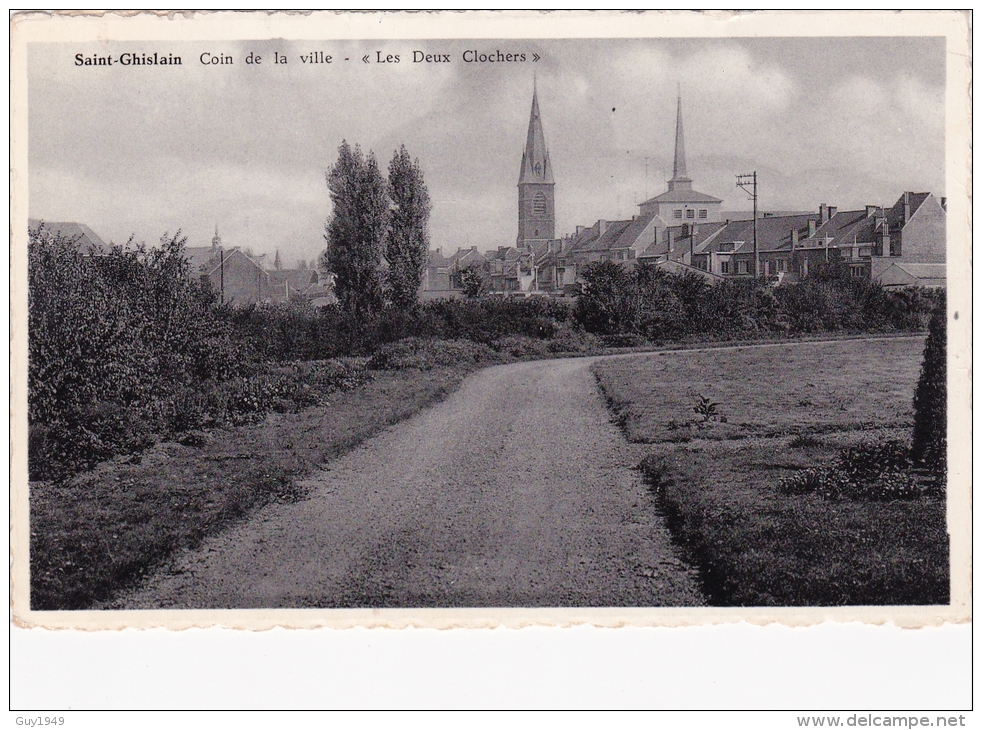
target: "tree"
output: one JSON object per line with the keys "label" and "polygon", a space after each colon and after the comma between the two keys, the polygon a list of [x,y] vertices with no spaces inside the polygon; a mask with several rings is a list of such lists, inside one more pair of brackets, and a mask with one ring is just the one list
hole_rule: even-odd
{"label": "tree", "polygon": [[946,301],[943,293],[937,302],[930,323],[921,371],[914,398],[914,423],[911,456],[913,463],[926,467],[937,475],[944,475],[946,471],[946,453],[947,449],[946,432],[947,421],[946,358]]}
{"label": "tree", "polygon": [[489,276],[478,266],[469,266],[460,270],[459,275],[460,288],[466,297],[471,298],[479,297],[487,291],[489,287]]}
{"label": "tree", "polygon": [[388,266],[386,278],[390,297],[396,308],[405,309],[416,303],[424,271],[429,244],[427,226],[431,207],[427,189],[418,159],[413,160],[403,144],[394,154],[389,166],[388,192],[393,205],[386,239],[385,256]]}
{"label": "tree", "polygon": [[389,214],[389,200],[384,179],[380,172],[373,153],[364,156],[358,145],[353,150],[344,140],[339,148],[337,161],[326,176],[333,207],[332,214],[327,224],[325,237],[328,247],[322,255],[322,262],[325,269],[335,275],[335,294],[342,308],[350,314],[363,315],[378,311],[383,303],[381,261]]}
{"label": "tree", "polygon": [[632,295],[629,276],[619,264],[607,261],[588,264],[583,271],[583,291],[577,299],[574,311],[575,319],[589,332],[601,335],[621,334],[628,331],[634,309],[630,300]]}

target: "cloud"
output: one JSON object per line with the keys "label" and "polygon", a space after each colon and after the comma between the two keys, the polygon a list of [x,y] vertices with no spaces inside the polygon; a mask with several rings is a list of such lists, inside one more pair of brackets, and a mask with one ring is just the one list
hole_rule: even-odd
{"label": "cloud", "polygon": [[[342,138],[375,151],[383,167],[401,143],[420,159],[434,204],[430,236],[435,247],[511,245],[517,233],[516,188],[535,71],[547,141],[557,178],[557,233],[603,218],[629,217],[643,198],[661,192],[672,166],[677,84],[682,84],[688,168],[699,190],[724,198],[724,208],[747,207],[733,183],[735,174],[758,168],[770,208],[811,209],[821,202],[845,205],[891,200],[906,188],[943,192],[943,46],[928,39],[897,44],[868,39],[669,39],[602,41],[583,40],[433,41],[187,43],[179,46],[189,62],[183,69],[77,70],[71,62],[78,45],[45,44],[29,51],[30,213],[34,216],[80,220],[117,241],[134,232],[150,241],[180,226],[199,245],[207,244],[217,220],[227,241],[270,253],[279,247],[287,260],[317,256],[330,206],[324,178]],[[461,54],[465,50],[539,53],[540,63],[463,64]],[[205,67],[195,61],[201,52],[223,48],[237,59],[232,67]],[[451,54],[450,64],[409,63],[414,49]],[[298,57],[316,50],[336,57],[333,64],[301,64]],[[399,53],[400,64],[363,64],[361,55]],[[249,49],[265,57],[260,68],[240,63]],[[267,65],[275,51],[290,57],[286,65]],[[90,44],[102,53],[111,46]]]}

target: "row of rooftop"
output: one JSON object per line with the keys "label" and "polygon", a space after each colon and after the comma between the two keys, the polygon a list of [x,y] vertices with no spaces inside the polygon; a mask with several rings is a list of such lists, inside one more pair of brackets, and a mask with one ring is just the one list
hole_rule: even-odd
{"label": "row of rooftop", "polygon": [[[578,226],[575,233],[557,240],[524,242],[483,252],[472,245],[445,256],[441,249],[431,250],[423,288],[424,299],[458,295],[460,270],[473,266],[486,273],[492,293],[523,295],[572,293],[579,285],[584,266],[601,261],[613,261],[629,267],[644,260],[672,271],[688,271],[712,281],[754,276],[754,223],[752,214],[728,216],[719,221],[720,212],[694,205],[690,216],[683,207],[681,217],[671,207],[668,216],[647,200],[639,214],[627,220],[598,220],[591,226]],[[944,286],[945,276],[945,235],[946,201],[929,193],[904,192],[891,207],[870,205],[858,210],[841,211],[824,203],[814,212],[762,213],[756,220],[758,273],[777,283],[799,280],[817,263],[837,259],[848,266],[853,276],[875,279],[885,286]]]}

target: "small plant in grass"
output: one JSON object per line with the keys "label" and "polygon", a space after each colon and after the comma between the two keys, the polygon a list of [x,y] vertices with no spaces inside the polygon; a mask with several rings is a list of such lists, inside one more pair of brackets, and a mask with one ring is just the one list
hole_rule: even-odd
{"label": "small plant in grass", "polygon": [[693,409],[696,414],[702,418],[701,424],[705,424],[713,420],[726,424],[727,419],[719,411],[719,403],[713,401],[709,398],[699,394],[699,401]]}

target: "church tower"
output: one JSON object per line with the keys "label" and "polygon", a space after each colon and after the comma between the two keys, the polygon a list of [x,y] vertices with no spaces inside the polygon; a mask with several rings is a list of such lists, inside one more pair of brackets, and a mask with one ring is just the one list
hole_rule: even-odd
{"label": "church tower", "polygon": [[555,211],[554,190],[555,184],[550,161],[545,142],[537,97],[537,89],[534,88],[527,138],[518,184],[519,214],[517,246],[521,248],[529,245],[535,241],[555,239]]}

